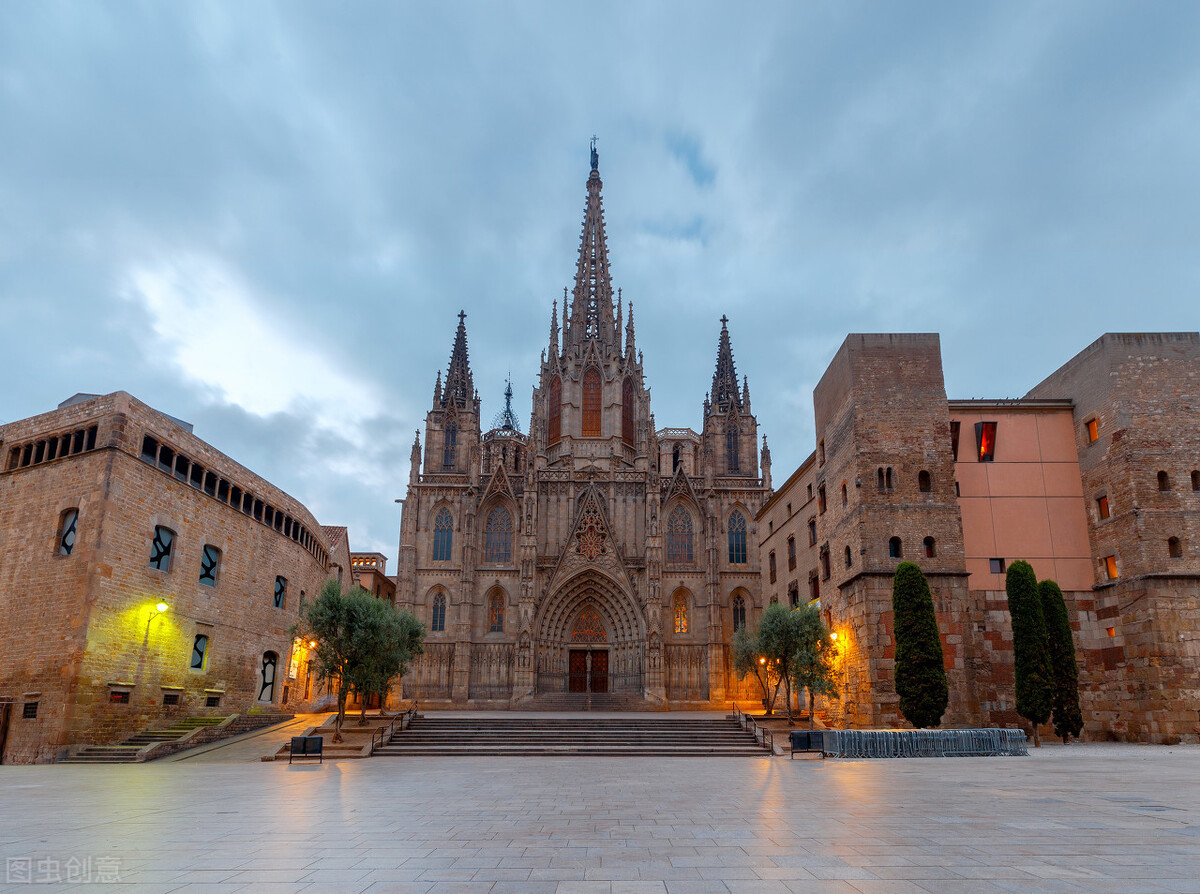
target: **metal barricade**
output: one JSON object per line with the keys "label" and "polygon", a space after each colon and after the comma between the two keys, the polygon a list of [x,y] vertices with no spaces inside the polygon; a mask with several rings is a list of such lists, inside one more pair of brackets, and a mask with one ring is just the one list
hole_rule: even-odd
{"label": "metal barricade", "polygon": [[979,756],[1020,756],[1028,754],[1027,740],[1022,729],[986,729],[936,730],[826,730],[824,736],[824,752],[830,756],[846,758],[901,758]]}

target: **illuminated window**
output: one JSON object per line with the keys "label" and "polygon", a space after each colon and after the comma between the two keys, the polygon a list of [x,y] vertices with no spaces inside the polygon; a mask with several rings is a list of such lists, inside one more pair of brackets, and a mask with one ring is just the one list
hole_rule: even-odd
{"label": "illuminated window", "polygon": [[960,421],[955,420],[950,422],[951,445],[952,453],[952,461],[957,461],[958,450],[961,424]]}
{"label": "illuminated window", "polygon": [[442,507],[437,514],[434,523],[433,561],[450,561],[451,553],[453,531],[453,519],[451,513],[446,507]]}
{"label": "illuminated window", "polygon": [[1172,537],[1167,540],[1168,546],[1169,557],[1174,558],[1182,558],[1182,547],[1180,539],[1177,537]]}
{"label": "illuminated window", "polygon": [[1095,443],[1098,439],[1098,420],[1094,418],[1085,423],[1085,430],[1088,443]]}
{"label": "illuminated window", "polygon": [[920,492],[927,493],[932,491],[932,481],[931,474],[926,470],[921,470],[918,475],[918,487]]}
{"label": "illuminated window", "polygon": [[591,367],[585,373],[583,378],[582,419],[582,437],[601,437],[601,377],[599,372],[595,367]]}
{"label": "illuminated window", "polygon": [[635,403],[633,379],[627,377],[623,382],[622,391],[622,440],[629,445],[634,445],[636,437],[634,414]]}
{"label": "illuminated window", "polygon": [[1104,558],[1104,565],[1107,578],[1111,580],[1117,579],[1119,575],[1115,555],[1109,555]]}
{"label": "illuminated window", "polygon": [[981,462],[992,462],[994,457],[997,427],[997,422],[980,422],[975,425],[977,452],[977,459]]}
{"label": "illuminated window", "polygon": [[1100,520],[1107,520],[1110,516],[1110,510],[1109,501],[1107,496],[1101,496],[1096,499],[1098,515]]}
{"label": "illuminated window", "polygon": [[769,552],[769,579],[771,583],[775,583],[777,578],[776,563],[776,555],[774,551]]}
{"label": "illuminated window", "polygon": [[199,583],[205,586],[212,587],[216,586],[221,551],[212,545],[205,545],[202,551]]}
{"label": "illuminated window", "polygon": [[443,434],[443,469],[454,469],[456,465],[457,427],[456,421],[452,416],[447,420]]}
{"label": "illuminated window", "polygon": [[744,598],[740,595],[736,595],[733,600],[732,607],[733,626],[735,631],[745,628],[746,624],[746,607]]}
{"label": "illuminated window", "polygon": [[726,447],[727,471],[731,473],[736,473],[740,471],[739,450],[739,428],[732,424],[727,427],[726,434]]}
{"label": "illuminated window", "polygon": [[925,558],[932,558],[936,557],[936,543],[934,537],[926,537],[923,541],[923,547]]}
{"label": "illuminated window", "polygon": [[79,510],[74,507],[63,512],[60,519],[58,546],[58,554],[64,556],[71,556],[76,541],[77,525]]}
{"label": "illuminated window", "polygon": [[492,509],[487,518],[485,529],[485,538],[484,561],[490,563],[507,563],[511,561],[511,555],[513,524],[510,511],[504,505],[497,505]]}
{"label": "illuminated window", "polygon": [[746,519],[739,511],[735,511],[730,515],[728,530],[728,551],[730,564],[746,564],[747,558]]}
{"label": "illuminated window", "polygon": [[263,654],[260,667],[261,679],[258,701],[272,702],[274,698],[276,670],[278,663],[278,656],[275,652],[269,651]]}
{"label": "illuminated window", "polygon": [[439,593],[434,599],[432,608],[431,627],[432,632],[445,632],[446,599],[444,595]]}
{"label": "illuminated window", "polygon": [[1106,628],[1106,633],[1109,638],[1115,638],[1116,634],[1115,626],[1111,626]]}
{"label": "illuminated window", "polygon": [[169,572],[170,568],[174,536],[174,532],[163,526],[155,526],[154,535],[151,546],[150,567],[163,572]]}
{"label": "illuminated window", "polygon": [[562,386],[560,378],[556,377],[550,381],[547,403],[547,432],[548,442],[552,444],[557,442],[561,436],[561,418]]}
{"label": "illuminated window", "polygon": [[285,607],[287,587],[287,579],[281,576],[277,576],[275,580],[273,602],[274,607],[281,609]]}
{"label": "illuminated window", "polygon": [[674,622],[673,629],[676,634],[686,634],[688,631],[688,604],[686,595],[684,591],[680,590],[675,593],[673,601],[673,618]]}
{"label": "illuminated window", "polygon": [[888,542],[888,552],[889,558],[902,558],[902,543],[900,537],[891,537]]}
{"label": "illuminated window", "polygon": [[1168,473],[1165,471],[1159,471],[1157,474],[1157,482],[1158,490],[1164,492],[1170,490],[1170,479]]}
{"label": "illuminated window", "polygon": [[1004,574],[1006,569],[1005,562],[1003,558],[989,558],[989,569],[991,574]]}
{"label": "illuminated window", "polygon": [[693,522],[690,513],[681,505],[677,505],[669,516],[667,530],[667,563],[675,565],[693,563]]}
{"label": "illuminated window", "polygon": [[504,594],[500,591],[493,591],[489,598],[488,607],[488,631],[492,633],[502,633],[504,629],[504,621],[505,607]]}

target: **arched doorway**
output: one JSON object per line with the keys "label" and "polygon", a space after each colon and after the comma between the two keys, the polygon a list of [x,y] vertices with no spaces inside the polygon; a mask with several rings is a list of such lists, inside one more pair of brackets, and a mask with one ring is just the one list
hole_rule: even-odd
{"label": "arched doorway", "polygon": [[592,572],[576,577],[546,600],[537,620],[537,652],[535,688],[538,693],[569,692],[584,693],[620,692],[645,697],[645,623],[632,598],[617,584],[603,575]]}

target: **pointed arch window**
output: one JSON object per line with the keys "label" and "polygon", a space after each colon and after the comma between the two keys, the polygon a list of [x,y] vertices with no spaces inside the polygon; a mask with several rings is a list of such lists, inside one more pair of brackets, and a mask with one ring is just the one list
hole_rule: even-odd
{"label": "pointed arch window", "polygon": [[556,443],[561,437],[561,420],[562,386],[561,379],[556,376],[550,382],[547,404],[547,437],[550,444]]}
{"label": "pointed arch window", "polygon": [[733,626],[735,631],[745,628],[746,624],[746,606],[744,598],[740,595],[736,595],[733,600],[732,605]]}
{"label": "pointed arch window", "polygon": [[635,401],[634,392],[634,386],[632,378],[626,377],[623,383],[622,390],[622,440],[628,445],[633,446],[635,442],[635,431],[634,408]]}
{"label": "pointed arch window", "polygon": [[582,437],[601,437],[601,377],[599,372],[595,367],[591,367],[585,373],[583,378],[582,413]]}
{"label": "pointed arch window", "polygon": [[498,504],[492,509],[487,518],[485,529],[485,538],[484,561],[488,563],[507,563],[511,561],[513,523],[511,514],[507,507]]}
{"label": "pointed arch window", "polygon": [[451,417],[446,420],[443,436],[443,469],[454,469],[456,465],[457,425],[455,418]]}
{"label": "pointed arch window", "polygon": [[673,629],[676,634],[686,634],[688,631],[688,602],[686,593],[681,590],[675,593],[673,601]]}
{"label": "pointed arch window", "polygon": [[433,603],[430,628],[432,632],[445,632],[446,605],[446,599],[444,594],[440,593],[434,597]]}
{"label": "pointed arch window", "polygon": [[675,507],[668,518],[667,533],[667,563],[672,564],[691,564],[693,560],[693,524],[691,514],[680,504]]}
{"label": "pointed arch window", "polygon": [[488,607],[488,632],[495,633],[502,633],[504,629],[504,615],[505,611],[504,596],[503,591],[496,590],[489,596]]}
{"label": "pointed arch window", "polygon": [[730,515],[728,530],[729,563],[738,565],[747,563],[746,520],[741,512],[736,510]]}
{"label": "pointed arch window", "polygon": [[731,473],[738,473],[740,470],[739,451],[739,429],[736,423],[731,423],[726,430],[726,439],[727,471]]}
{"label": "pointed arch window", "polygon": [[453,533],[453,519],[451,513],[446,507],[442,507],[436,515],[434,526],[433,561],[450,561]]}

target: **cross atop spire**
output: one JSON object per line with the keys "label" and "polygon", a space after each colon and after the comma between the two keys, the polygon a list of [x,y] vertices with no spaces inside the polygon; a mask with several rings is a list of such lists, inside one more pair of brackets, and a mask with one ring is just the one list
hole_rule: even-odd
{"label": "cross atop spire", "polygon": [[461,408],[465,408],[474,395],[473,379],[469,365],[465,326],[465,311],[460,311],[458,324],[444,387],[441,394],[440,403],[443,408],[452,405]]}
{"label": "cross atop spire", "polygon": [[723,315],[721,319],[722,328],[719,338],[716,366],[713,378],[711,400],[714,407],[722,412],[726,412],[735,404],[739,410],[743,404],[736,372],[727,325],[728,317]]}
{"label": "cross atop spire", "polygon": [[590,146],[590,152],[591,170],[597,172],[598,172],[598,153],[596,147],[597,139],[596,134],[592,136]]}

